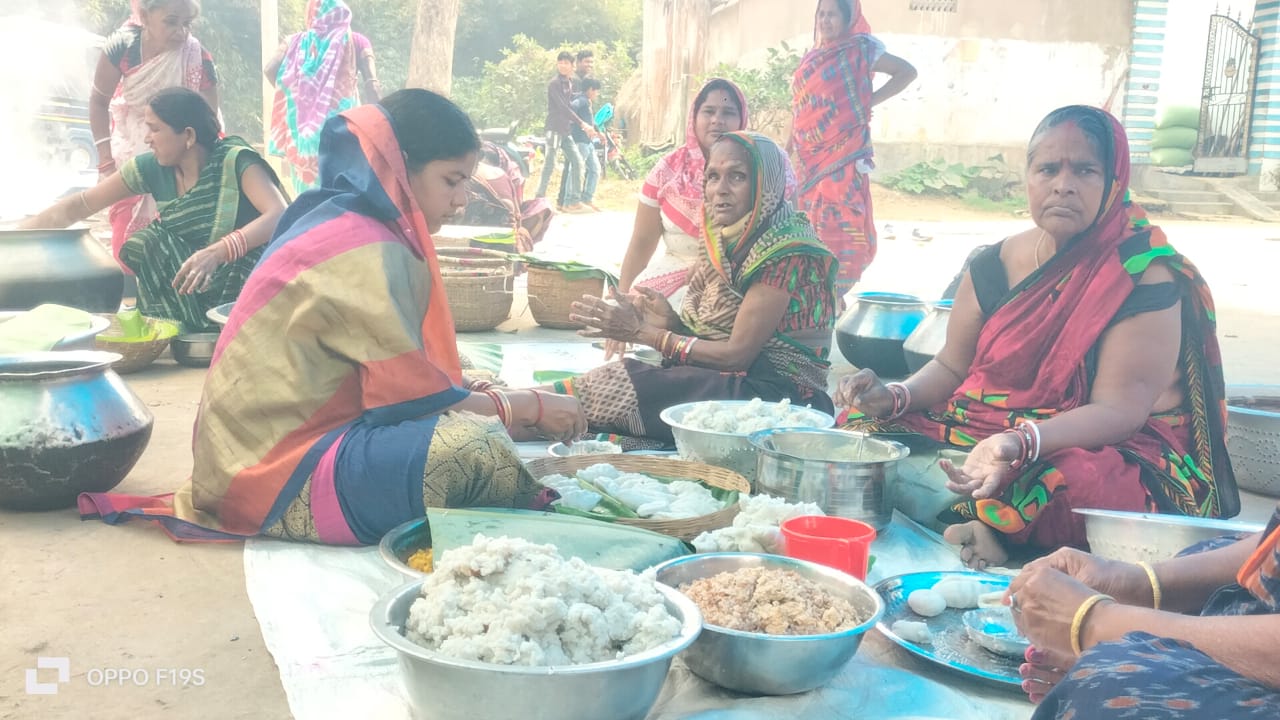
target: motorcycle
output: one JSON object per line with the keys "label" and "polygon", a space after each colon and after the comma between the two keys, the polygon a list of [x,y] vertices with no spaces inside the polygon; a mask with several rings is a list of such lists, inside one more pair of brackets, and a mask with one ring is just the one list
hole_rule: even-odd
{"label": "motorcycle", "polygon": [[[530,163],[533,158],[535,150],[532,144],[528,142],[526,138],[519,138],[516,134],[518,122],[513,122],[510,126],[503,128],[492,128],[479,130],[479,136],[483,142],[491,143],[503,149],[508,156],[518,167],[522,177],[528,178],[530,174]],[[485,159],[491,165],[501,165],[495,158]]]}
{"label": "motorcycle", "polygon": [[600,161],[601,177],[607,177],[609,169],[613,169],[622,179],[629,181],[635,180],[636,174],[621,151],[617,133],[607,127],[614,116],[614,109],[612,103],[605,103],[596,113],[593,119],[598,135],[593,141],[595,151]]}

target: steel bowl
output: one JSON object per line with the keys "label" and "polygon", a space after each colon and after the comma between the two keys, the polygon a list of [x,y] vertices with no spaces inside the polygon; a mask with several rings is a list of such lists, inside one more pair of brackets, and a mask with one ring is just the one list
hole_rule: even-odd
{"label": "steel bowl", "polygon": [[211,321],[221,326],[225,326],[229,320],[229,316],[234,306],[234,302],[223,304],[210,309],[206,313],[206,317]]}
{"label": "steel bowl", "polygon": [[1199,542],[1227,535],[1244,535],[1259,532],[1264,528],[1261,524],[1181,516],[1092,509],[1076,509],[1073,511],[1085,516],[1086,535],[1091,551],[1100,557],[1127,562],[1155,562],[1171,558],[1184,549]]}
{"label": "steel bowl", "polygon": [[892,490],[897,480],[899,463],[911,453],[903,444],[871,437],[866,434],[832,429],[774,429],[755,432],[749,439],[757,454],[756,488],[758,492],[776,496],[793,503],[815,503],[828,515],[863,521],[880,530],[888,526],[892,518]]}
{"label": "steel bowl", "polygon": [[1238,487],[1273,497],[1280,497],[1280,385],[1242,385],[1227,387],[1228,413],[1226,442]]}
{"label": "steel bowl", "polygon": [[208,368],[211,364],[219,335],[218,333],[190,333],[179,335],[171,340],[170,346],[173,357],[176,362],[187,367]]}
{"label": "steel bowl", "polygon": [[[110,328],[110,319],[96,315],[91,315],[89,328],[70,333],[56,342],[50,350],[54,351],[95,350],[95,342],[96,336]],[[0,311],[0,323],[10,320],[28,311]]]}
{"label": "steel bowl", "polygon": [[396,652],[415,718],[438,720],[643,720],[654,705],[664,684],[673,657],[691,645],[702,630],[702,617],[695,604],[677,591],[659,584],[669,611],[682,622],[678,636],[656,648],[623,659],[582,665],[541,667],[509,666],[452,658],[420,646],[403,636],[411,605],[420,593],[421,581],[406,584],[381,597],[370,612],[373,632]]}
{"label": "steel bowl", "polygon": [[703,632],[683,656],[683,660],[693,673],[714,684],[743,693],[771,695],[797,694],[822,686],[836,676],[857,651],[865,634],[874,627],[884,612],[884,602],[872,588],[848,574],[807,561],[774,555],[746,553],[709,553],[678,558],[655,567],[657,581],[675,588],[698,579],[750,567],[774,567],[794,571],[833,594],[849,601],[860,611],[870,613],[869,619],[854,628],[830,634],[785,636],[737,631],[704,623]]}
{"label": "steel bowl", "polygon": [[[747,478],[754,491],[757,468],[756,451],[750,441],[750,433],[728,433],[703,430],[686,425],[683,420],[686,414],[697,406],[712,402],[722,406],[743,406],[751,401],[702,401],[675,405],[660,412],[660,419],[671,428],[679,456],[683,459],[710,464],[735,471]],[[835,423],[835,418],[827,413],[810,408],[796,407],[811,417],[810,427],[831,428]]]}
{"label": "steel bowl", "polygon": [[1030,644],[1029,640],[1019,632],[1009,607],[981,608],[967,611],[962,614],[962,622],[969,638],[986,650],[995,654],[1017,659],[1022,659]]}

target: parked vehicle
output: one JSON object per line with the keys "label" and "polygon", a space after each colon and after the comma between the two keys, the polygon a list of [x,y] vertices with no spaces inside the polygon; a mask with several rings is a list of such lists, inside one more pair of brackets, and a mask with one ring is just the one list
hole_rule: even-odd
{"label": "parked vehicle", "polygon": [[624,180],[630,181],[635,179],[636,174],[621,151],[620,139],[617,132],[609,127],[614,115],[614,109],[612,103],[605,103],[595,114],[593,121],[599,136],[593,141],[597,155],[600,160],[601,174],[602,178],[607,177],[610,168]]}
{"label": "parked vehicle", "polygon": [[[518,123],[514,121],[510,126],[503,128],[492,128],[480,130],[479,133],[481,140],[501,147],[506,153],[518,166],[523,177],[528,179],[530,171],[530,163],[533,158],[535,150],[531,144],[521,141],[516,134]],[[502,164],[493,158],[485,161],[493,165]]]}

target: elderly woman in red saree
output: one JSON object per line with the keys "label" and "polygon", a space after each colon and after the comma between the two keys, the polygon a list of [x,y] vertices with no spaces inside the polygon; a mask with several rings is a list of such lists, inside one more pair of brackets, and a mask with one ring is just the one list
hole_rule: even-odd
{"label": "elderly woman in red saree", "polygon": [[[216,114],[219,108],[218,79],[212,57],[190,33],[191,25],[199,14],[200,6],[198,0],[133,0],[131,17],[123,26],[106,38],[95,73],[90,100],[90,124],[100,158],[99,179],[106,179],[136,156],[148,152],[146,110],[153,95],[166,88],[183,87],[200,93]],[[111,206],[112,248],[118,262],[125,240],[154,220],[157,214],[155,201],[149,193],[125,198]],[[132,272],[122,260],[121,265],[126,273]]]}
{"label": "elderly woman in red saree", "polygon": [[519,461],[509,434],[571,441],[587,430],[576,400],[533,391],[470,390],[462,377],[452,322],[431,237],[465,202],[465,181],[475,166],[479,140],[470,119],[447,99],[422,89],[397,91],[379,103],[351,110],[325,124],[320,189],[306,194],[289,208],[275,237],[237,301],[220,338],[205,386],[194,434],[194,471],[188,484],[171,497],[143,498],[111,494],[81,496],[81,514],[115,523],[134,518],[157,520],[177,539],[232,540],[257,534],[332,544],[373,544],[394,525],[423,515],[427,506],[539,506],[541,489]]}
{"label": "elderly woman in red saree", "polygon": [[617,306],[590,296],[574,304],[574,319],[591,328],[580,334],[655,347],[666,359],[660,368],[629,357],[552,386],[581,400],[591,431],[672,442],[671,429],[658,417],[662,410],[679,402],[761,398],[771,402],[785,399],[829,411],[832,406],[826,392],[829,344],[838,306],[834,291],[835,259],[817,239],[804,215],[795,212],[786,196],[788,160],[782,150],[764,135],[734,131],[722,135],[713,145],[705,167],[704,252],[691,274],[680,313],[655,289],[640,287],[631,295],[617,295]]}
{"label": "elderly woman in red saree", "polygon": [[[799,208],[808,215],[819,236],[840,262],[837,291],[841,297],[848,293],[874,258],[876,245],[868,172],[874,167],[869,123],[873,107],[900,93],[918,76],[914,67],[901,58],[887,53],[883,44],[872,36],[859,0],[819,0],[815,23],[815,47],[805,55],[793,77],[793,122],[789,147],[795,159],[799,183]],[[889,80],[876,90],[872,83],[876,73],[888,74]]]}
{"label": "elderly woman in red saree", "polygon": [[1239,511],[1239,497],[1224,441],[1224,384],[1210,293],[1200,273],[1128,199],[1129,149],[1122,126],[1105,111],[1070,105],[1048,115],[1029,141],[1027,196],[1035,226],[988,248],[973,260],[957,291],[944,349],[927,365],[904,382],[884,384],[868,369],[842,380],[836,403],[854,407],[853,428],[910,431],[971,451],[961,468],[942,460],[950,489],[965,498],[938,518],[950,524],[945,533],[971,565],[1000,564],[1015,544],[1042,549],[1086,545],[1083,520],[1072,508],[1150,511],[1200,517],[1232,516]]}

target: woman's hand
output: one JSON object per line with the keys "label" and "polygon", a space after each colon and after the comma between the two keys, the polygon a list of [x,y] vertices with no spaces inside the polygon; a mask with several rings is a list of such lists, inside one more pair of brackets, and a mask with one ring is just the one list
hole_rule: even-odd
{"label": "woman's hand", "polygon": [[1013,434],[1000,432],[978,443],[969,454],[962,469],[945,459],[939,460],[939,467],[948,475],[947,488],[956,494],[969,496],[975,499],[995,498],[1012,477],[1011,463],[1021,455],[1021,444]]}
{"label": "woman's hand", "polygon": [[833,399],[836,408],[855,408],[869,417],[878,418],[888,417],[893,411],[894,400],[892,394],[883,381],[870,369],[862,369],[852,375],[841,378]]}
{"label": "woman's hand", "polygon": [[516,416],[512,424],[512,434],[515,439],[527,439],[531,436],[568,444],[587,433],[587,420],[577,399],[571,396],[530,390],[508,393],[508,398],[512,403],[512,410]]}
{"label": "woman's hand", "polygon": [[1005,597],[1009,603],[1013,618],[1021,633],[1038,649],[1046,653],[1056,662],[1055,666],[1064,669],[1075,663],[1071,643],[1071,628],[1076,612],[1087,599],[1096,593],[1095,589],[1072,577],[1046,564],[1030,564],[1012,580]]}
{"label": "woman's hand", "polygon": [[631,347],[629,343],[610,339],[604,341],[605,362],[609,362],[615,359],[621,360]]}
{"label": "woman's hand", "polygon": [[1026,568],[1044,566],[1064,573],[1098,592],[1110,595],[1122,604],[1138,606],[1151,606],[1153,602],[1153,590],[1149,577],[1142,568],[1135,564],[1104,559],[1072,548],[1061,548],[1053,553],[1028,564]]}
{"label": "woman's hand", "polygon": [[626,342],[633,342],[638,340],[641,330],[646,326],[642,310],[634,304],[630,296],[620,296],[615,294],[614,303],[589,295],[584,295],[581,301],[573,302],[572,307],[574,312],[569,316],[572,321],[583,324],[588,327],[578,332],[580,336],[592,338],[605,338]]}
{"label": "woman's hand", "polygon": [[172,283],[172,287],[176,289],[180,294],[185,295],[208,290],[211,284],[214,272],[227,261],[225,246],[220,242],[198,251],[190,256],[181,266]]}
{"label": "woman's hand", "polygon": [[645,323],[664,330],[678,330],[683,324],[679,315],[671,305],[667,297],[655,289],[641,286],[635,286],[631,295],[642,310]]}

